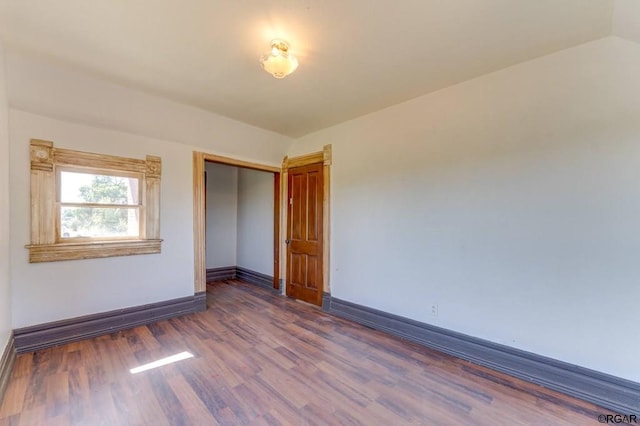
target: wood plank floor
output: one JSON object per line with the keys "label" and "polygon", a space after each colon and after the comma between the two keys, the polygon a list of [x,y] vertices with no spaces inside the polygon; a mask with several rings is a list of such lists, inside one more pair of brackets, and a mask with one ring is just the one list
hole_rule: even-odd
{"label": "wood plank floor", "polygon": [[[314,307],[272,294],[255,286],[237,281],[209,285],[207,297],[209,309],[205,312],[63,346],[18,356],[9,386],[0,410],[0,425],[182,425],[251,424],[263,425],[294,424],[400,425],[405,424],[453,425],[580,425],[597,424],[597,415],[607,411],[592,405],[326,314]],[[130,368],[183,352],[189,351],[195,357],[132,375]]]}

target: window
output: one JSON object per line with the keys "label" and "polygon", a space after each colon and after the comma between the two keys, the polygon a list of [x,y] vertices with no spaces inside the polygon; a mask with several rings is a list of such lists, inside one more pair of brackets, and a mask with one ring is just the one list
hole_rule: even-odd
{"label": "window", "polygon": [[159,206],[161,161],[159,157],[148,156],[143,160],[104,155],[54,148],[51,141],[31,140],[31,244],[27,246],[30,253],[30,262],[42,262],[140,254],[160,253],[161,246],[159,235]]}
{"label": "window", "polygon": [[57,171],[57,220],[57,242],[91,238],[140,238],[141,185],[142,175],[119,173],[115,174],[102,170],[92,172],[61,167]]}

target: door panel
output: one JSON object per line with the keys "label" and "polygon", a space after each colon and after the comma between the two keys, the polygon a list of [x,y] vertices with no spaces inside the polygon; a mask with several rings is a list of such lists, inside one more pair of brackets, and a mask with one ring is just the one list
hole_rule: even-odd
{"label": "door panel", "polygon": [[316,281],[318,274],[317,257],[308,256],[306,259],[307,261],[307,282],[306,284],[309,289],[320,290],[318,287],[318,282]]}
{"label": "door panel", "polygon": [[[291,240],[299,241],[304,239],[304,229],[306,225],[306,220],[303,203],[299,202],[294,204],[290,203],[291,217]],[[290,199],[300,200],[304,198],[306,195],[304,191],[305,178],[305,174],[296,174],[291,177],[292,182],[290,186]]]}
{"label": "door panel", "polygon": [[287,295],[317,305],[321,305],[322,299],[322,277],[323,241],[322,235],[323,217],[323,163],[289,169],[288,189],[289,199],[288,229],[287,264]]}
{"label": "door panel", "polygon": [[[307,221],[308,225],[307,230],[307,241],[317,242],[318,240],[319,229],[322,225],[322,220],[317,221],[318,207],[322,210],[322,199],[319,198],[320,205],[310,205],[307,212]],[[308,200],[313,200],[314,203],[318,198],[318,173],[308,173]]]}

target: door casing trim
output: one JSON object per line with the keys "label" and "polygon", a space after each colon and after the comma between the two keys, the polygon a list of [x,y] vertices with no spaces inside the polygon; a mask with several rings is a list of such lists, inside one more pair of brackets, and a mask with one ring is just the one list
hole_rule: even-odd
{"label": "door casing trim", "polygon": [[[274,173],[276,177],[280,175],[281,171],[279,167],[256,163],[233,158],[197,151],[193,151],[193,219],[194,241],[194,293],[206,292],[206,238],[205,234],[206,214],[204,176],[206,161]],[[278,276],[277,272],[281,269],[277,248],[280,247],[280,241],[274,241],[274,258],[276,262],[274,265],[274,281],[278,280]],[[277,207],[280,203],[281,193],[278,192],[274,194],[274,214],[278,215]],[[276,224],[274,219],[274,228]]]}
{"label": "door casing trim", "polygon": [[[288,169],[294,167],[317,163],[323,163],[323,292],[330,293],[329,267],[330,251],[330,171],[332,163],[332,146],[329,144],[324,146],[322,151],[291,158],[284,157],[281,168],[264,164],[251,162],[229,157],[197,151],[193,151],[193,219],[194,241],[194,293],[206,292],[206,272],[205,201],[204,174],[206,161],[263,171],[271,172],[280,178],[279,192],[275,194],[274,211],[275,217],[279,217],[279,225],[274,219],[274,281],[283,282],[286,287],[287,259],[280,253],[286,253],[286,231],[288,209],[286,203],[288,199],[287,195]],[[278,288],[278,283],[274,283],[274,288]],[[286,289],[280,289],[284,294]]]}
{"label": "door casing trim", "polygon": [[281,186],[281,208],[280,239],[281,243],[280,248],[280,252],[286,255],[281,256],[280,269],[280,275],[284,283],[282,291],[286,294],[287,265],[286,253],[286,249],[288,210],[287,202],[288,198],[288,170],[291,168],[320,163],[323,164],[323,263],[323,293],[330,294],[330,181],[331,183],[330,174],[332,162],[332,145],[330,144],[324,146],[322,151],[312,153],[290,158],[285,156],[282,163]]}

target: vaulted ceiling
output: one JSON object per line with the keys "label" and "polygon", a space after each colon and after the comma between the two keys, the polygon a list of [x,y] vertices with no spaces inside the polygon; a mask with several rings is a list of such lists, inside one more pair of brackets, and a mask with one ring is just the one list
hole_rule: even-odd
{"label": "vaulted ceiling", "polygon": [[[7,48],[39,55],[107,79],[286,135],[297,137],[451,85],[536,57],[611,35],[615,0],[410,0],[181,0],[0,0],[0,37]],[[287,39],[300,62],[299,70],[283,80],[274,79],[260,68],[258,59],[275,36]]]}

